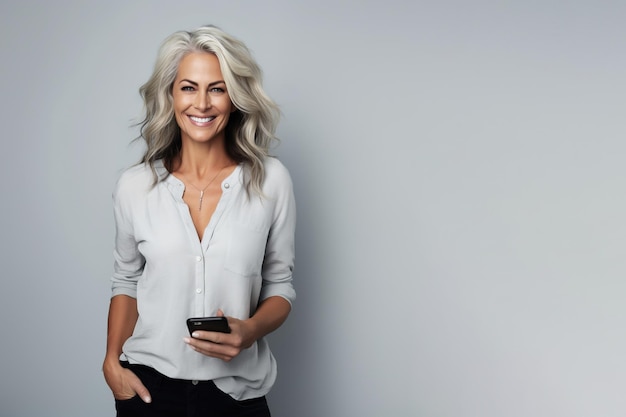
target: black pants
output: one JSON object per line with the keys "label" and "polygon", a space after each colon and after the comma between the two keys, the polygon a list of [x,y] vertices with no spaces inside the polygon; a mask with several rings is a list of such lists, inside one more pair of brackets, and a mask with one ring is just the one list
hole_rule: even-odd
{"label": "black pants", "polygon": [[218,389],[212,381],[192,381],[173,379],[166,377],[150,367],[122,362],[123,366],[133,371],[143,383],[151,394],[152,402],[147,404],[137,396],[127,400],[115,400],[117,417],[271,417],[265,397],[256,398],[242,401],[237,401],[227,394]]}

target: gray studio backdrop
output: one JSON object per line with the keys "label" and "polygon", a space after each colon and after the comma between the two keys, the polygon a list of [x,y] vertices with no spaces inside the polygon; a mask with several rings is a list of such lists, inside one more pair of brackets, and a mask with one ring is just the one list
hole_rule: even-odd
{"label": "gray studio backdrop", "polygon": [[3,1],[0,7],[2,181],[0,327],[0,417],[102,417],[114,415],[111,396],[101,376],[113,245],[111,190],[121,170],[137,160],[142,148],[128,144],[138,131],[130,126],[142,112],[137,89],[150,72],[160,40],[174,31],[213,22],[246,41],[265,70],[267,91],[282,106],[281,144],[275,151],[292,173],[298,205],[296,289],[299,295],[289,322],[270,338],[279,363],[279,378],[269,398],[275,417],[424,416],[429,417],[626,416],[626,194],[625,139],[626,10],[624,1],[331,1],[54,1]]}

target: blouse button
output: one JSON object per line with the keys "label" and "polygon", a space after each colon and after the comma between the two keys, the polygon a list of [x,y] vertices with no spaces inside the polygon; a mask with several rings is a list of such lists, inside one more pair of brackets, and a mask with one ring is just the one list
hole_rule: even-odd
{"label": "blouse button", "polygon": [[197,288],[196,291],[197,294],[201,294],[202,293],[202,289],[201,288]]}
{"label": "blouse button", "polygon": [[198,262],[202,261],[202,257],[200,256],[196,256],[196,261]]}
{"label": "blouse button", "polygon": [[224,188],[228,189],[230,187],[229,183],[225,183],[224,186]]}

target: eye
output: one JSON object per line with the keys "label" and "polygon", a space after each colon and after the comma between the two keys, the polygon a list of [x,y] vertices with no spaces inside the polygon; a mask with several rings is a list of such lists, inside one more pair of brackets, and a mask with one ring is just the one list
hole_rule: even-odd
{"label": "eye", "polygon": [[195,89],[191,86],[183,86],[181,89],[181,91],[192,91]]}
{"label": "eye", "polygon": [[222,93],[226,91],[222,88],[218,87],[214,87],[210,89],[210,92],[215,93]]}

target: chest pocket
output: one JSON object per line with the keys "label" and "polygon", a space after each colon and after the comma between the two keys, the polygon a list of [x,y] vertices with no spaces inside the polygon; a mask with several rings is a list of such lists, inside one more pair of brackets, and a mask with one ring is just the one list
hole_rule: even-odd
{"label": "chest pocket", "polygon": [[233,222],[231,228],[224,267],[230,271],[245,276],[257,276],[261,274],[261,270],[265,253],[268,234],[267,228],[253,224],[245,224],[237,222]]}

